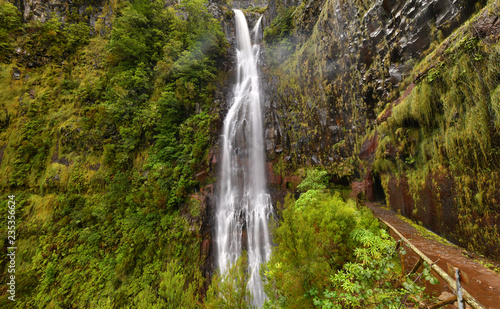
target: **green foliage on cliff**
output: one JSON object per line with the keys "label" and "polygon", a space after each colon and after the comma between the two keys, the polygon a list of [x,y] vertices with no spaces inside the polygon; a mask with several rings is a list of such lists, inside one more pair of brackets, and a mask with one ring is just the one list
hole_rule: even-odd
{"label": "green foliage on cliff", "polygon": [[[416,67],[412,75],[416,86],[400,104],[392,108],[392,117],[377,127],[379,135],[385,136],[379,145],[374,166],[378,172],[407,177],[410,192],[416,205],[413,216],[422,216],[426,206],[420,203],[423,189],[432,187],[436,193],[440,225],[431,228],[446,231],[446,235],[470,249],[498,258],[500,254],[498,245],[500,216],[498,185],[496,180],[500,175],[500,123],[499,119],[500,49],[498,33],[489,35],[483,23],[491,22],[499,13],[499,5],[492,3],[473,19],[441,43],[439,47]],[[452,230],[446,230],[443,216],[450,216],[442,210],[444,201],[440,197],[440,189],[452,191],[450,203],[455,204],[452,215],[459,225]],[[445,177],[453,183],[453,188],[441,188]]]}
{"label": "green foliage on cliff", "polygon": [[[92,35],[87,24],[67,24],[53,18],[44,24],[35,22],[24,24],[25,31],[9,44],[21,47],[21,52],[12,56],[13,64],[0,66],[0,161],[1,212],[7,212],[7,195],[16,194],[17,253],[16,266],[16,303],[19,308],[75,307],[104,308],[163,308],[172,304],[171,299],[181,302],[176,305],[192,308],[199,302],[202,280],[199,268],[204,261],[200,246],[202,240],[201,217],[205,215],[204,209],[188,212],[186,198],[202,183],[193,176],[199,172],[210,172],[207,162],[208,150],[214,142],[219,107],[214,101],[215,84],[226,78],[219,65],[225,60],[227,43],[219,24],[208,11],[204,1],[187,0],[172,8],[159,1],[142,1],[110,3],[116,18],[112,32],[107,36]],[[8,306],[7,294],[0,296],[0,307]],[[2,215],[0,231],[6,233],[6,217]],[[1,18],[19,16],[5,13],[3,1]],[[5,271],[6,257],[1,255],[0,264]],[[17,69],[22,73],[18,80],[12,75]],[[18,30],[8,28],[9,39]]]}
{"label": "green foliage on cliff", "polygon": [[243,252],[234,265],[233,264],[223,276],[217,274],[213,276],[211,284],[207,292],[207,295],[204,301],[204,304],[207,309],[217,309],[221,308],[226,309],[249,309],[256,308],[252,305],[252,293],[247,289],[248,277],[246,271],[248,267],[247,255]]}
{"label": "green foliage on cliff", "polygon": [[[470,249],[498,258],[500,254],[498,243],[500,221],[498,203],[500,196],[494,180],[499,177],[498,114],[498,29],[495,22],[499,4],[494,1],[464,1],[457,16],[440,24],[433,19],[400,21],[398,16],[404,16],[408,12],[395,2],[326,0],[292,6],[277,0],[276,17],[266,33],[266,69],[274,91],[270,95],[274,115],[272,127],[280,133],[275,135],[275,149],[281,158],[271,152],[270,156],[275,162],[287,158],[286,169],[291,172],[309,165],[319,165],[332,174],[349,180],[372,173],[377,177],[381,176],[386,195],[393,189],[395,197],[407,184],[410,190],[409,198],[403,193],[406,202],[398,201],[394,208],[408,207],[405,215],[425,222],[426,226],[456,242],[462,242]],[[373,163],[371,153],[363,164],[357,157],[362,142],[371,136],[378,131],[378,146]],[[417,85],[409,95],[404,93],[412,82]],[[417,40],[412,43],[404,40],[410,34]],[[477,14],[471,21],[464,21],[473,11]],[[455,32],[459,21],[466,23]],[[399,96],[406,97],[400,104]],[[481,226],[487,226],[484,235]]]}
{"label": "green foliage on cliff", "polygon": [[[274,111],[276,115],[275,126],[280,128],[279,144],[275,147],[290,157],[289,162],[291,170],[310,165],[318,164],[331,173],[345,178],[353,176],[354,172],[352,155],[357,134],[364,133],[365,117],[364,113],[366,109],[357,88],[363,78],[359,73],[359,67],[354,63],[359,59],[358,50],[349,50],[349,44],[359,39],[360,33],[356,31],[363,25],[359,19],[374,2],[367,0],[345,2],[336,0],[314,1],[293,6],[286,2],[277,1],[276,16],[269,27],[264,31],[266,70],[275,93],[271,93],[269,99],[277,106]],[[313,155],[318,159],[312,160]]]}
{"label": "green foliage on cliff", "polygon": [[171,261],[167,266],[166,271],[161,275],[162,279],[159,286],[158,293],[161,298],[166,302],[166,308],[173,309],[192,309],[199,308],[197,290],[201,287],[202,281],[198,273],[194,280],[188,277],[183,273],[183,269],[178,261]]}
{"label": "green foliage on cliff", "polygon": [[4,0],[0,0],[0,62],[9,62],[12,57],[13,49],[12,45],[14,36],[19,33],[22,27],[21,20],[21,15],[18,11],[16,7],[9,2]]}
{"label": "green foliage on cliff", "polygon": [[[35,33],[29,37],[28,41],[24,43],[23,48],[29,54],[34,57],[42,55],[51,59],[58,62],[63,60],[71,54],[75,53],[77,49],[81,46],[89,43],[89,36],[90,28],[83,22],[76,24],[64,25],[58,19],[54,18],[41,25],[39,24],[29,30]],[[22,59],[27,62],[35,60],[28,55]]]}
{"label": "green foliage on cliff", "polygon": [[307,170],[306,178],[296,187],[301,191],[305,192],[309,190],[321,190],[326,189],[328,181],[328,174],[326,171],[318,169],[309,169],[311,170]]}
{"label": "green foliage on cliff", "polygon": [[286,8],[280,7],[281,11],[273,20],[270,26],[264,30],[264,38],[269,42],[275,40],[279,40],[284,38],[290,34],[294,27],[293,16],[295,11],[295,7]]}

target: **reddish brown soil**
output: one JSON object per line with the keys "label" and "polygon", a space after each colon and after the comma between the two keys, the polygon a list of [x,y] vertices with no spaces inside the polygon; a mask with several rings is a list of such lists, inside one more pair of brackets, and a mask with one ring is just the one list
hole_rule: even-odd
{"label": "reddish brown soil", "polygon": [[[448,268],[448,264],[459,269],[468,276],[468,282],[463,282],[463,288],[485,307],[489,309],[500,309],[500,276],[494,272],[483,266],[470,257],[464,255],[465,250],[453,245],[447,245],[420,235],[418,231],[412,226],[398,217],[393,211],[380,207],[382,205],[365,201],[365,205],[370,208],[377,217],[387,222],[397,229],[403,236],[410,240],[413,244],[433,261],[439,260],[436,264],[446,272]],[[440,284],[432,287],[428,285],[429,291],[432,295],[437,296],[444,292],[453,292],[441,278],[435,274],[436,278],[440,279]],[[416,264],[418,257],[408,248],[404,261],[405,267],[407,272]],[[454,308],[452,305],[445,308]]]}

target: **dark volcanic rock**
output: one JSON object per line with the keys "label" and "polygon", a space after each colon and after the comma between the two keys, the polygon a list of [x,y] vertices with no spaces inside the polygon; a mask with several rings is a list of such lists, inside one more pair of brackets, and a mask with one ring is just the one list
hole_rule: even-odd
{"label": "dark volcanic rock", "polygon": [[[199,269],[206,280],[204,284],[201,292],[204,296],[209,286],[212,276],[216,268],[214,245],[216,245],[213,237],[215,228],[214,219],[215,221],[216,194],[214,191],[214,184],[210,184],[200,189],[199,193],[192,194],[187,205],[184,208],[182,212],[192,226],[198,226],[201,239],[200,252],[200,261],[204,262]],[[188,208],[194,206],[194,210]]]}
{"label": "dark volcanic rock", "polygon": [[499,16],[483,14],[476,24],[475,26],[475,30],[474,34],[480,39],[485,39],[486,42],[491,43],[497,39],[500,34],[500,20]]}
{"label": "dark volcanic rock", "polygon": [[21,74],[22,74],[20,70],[16,67],[15,66],[12,70],[12,79],[19,80],[20,80]]}
{"label": "dark volcanic rock", "polygon": [[364,141],[361,147],[361,150],[359,154],[359,158],[363,160],[369,161],[373,160],[374,156],[375,156],[375,152],[378,146],[378,134],[379,133],[375,132],[374,136]]}
{"label": "dark volcanic rock", "polygon": [[373,177],[370,171],[367,176],[365,178],[364,182],[363,182],[365,194],[365,198],[369,201],[374,201],[375,199],[375,191]]}
{"label": "dark volcanic rock", "polygon": [[[96,23],[103,11],[106,1],[102,0],[83,1],[78,3],[74,2],[58,1],[28,0],[15,0],[14,4],[20,10],[25,21],[34,20],[36,21],[45,22],[54,17],[58,18],[64,22],[68,19],[78,15],[83,20],[87,21],[88,25],[94,28]],[[109,22],[109,16],[102,17]]]}
{"label": "dark volcanic rock", "polygon": [[387,197],[387,202],[392,209],[398,212],[407,217],[412,218],[414,207],[414,202],[410,194],[408,185],[406,177],[399,178],[401,179],[392,178],[389,180],[387,189],[386,193]]}
{"label": "dark volcanic rock", "polygon": [[[470,16],[472,3],[462,0],[379,0],[369,8],[360,8],[356,3],[339,1],[306,3],[304,8],[296,11],[294,17],[299,23],[296,36],[289,36],[290,43],[299,44],[288,49],[285,53],[293,53],[293,48],[302,48],[300,53],[295,53],[298,70],[296,80],[290,80],[288,74],[280,75],[264,70],[263,80],[265,95],[266,150],[269,160],[282,156],[291,156],[293,163],[302,164],[330,162],[334,165],[348,157],[356,149],[355,142],[358,136],[363,135],[367,123],[375,123],[379,107],[394,101],[378,122],[383,121],[392,114],[392,108],[400,102],[394,100],[394,92],[412,69],[413,65],[440,35],[447,35]],[[265,15],[271,21],[281,9],[298,5],[295,1],[279,2],[272,0]],[[276,49],[279,57],[284,57],[281,49]]]}
{"label": "dark volcanic rock", "polygon": [[415,202],[413,197],[409,190],[408,183],[406,177],[396,178],[391,178],[388,183],[387,200],[391,208],[396,211],[407,217],[420,222],[427,228],[441,235],[444,235],[452,241],[458,241],[456,233],[459,228],[459,224],[457,206],[454,199],[454,194],[455,186],[447,172],[436,172],[429,175],[421,189],[412,194],[418,199],[418,207],[415,207]]}

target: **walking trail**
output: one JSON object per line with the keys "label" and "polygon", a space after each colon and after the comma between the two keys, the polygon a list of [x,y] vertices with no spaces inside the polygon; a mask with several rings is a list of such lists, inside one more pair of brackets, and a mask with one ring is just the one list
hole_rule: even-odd
{"label": "walking trail", "polygon": [[[461,273],[465,273],[468,278],[468,283],[463,281],[462,286],[466,290],[480,303],[486,308],[491,309],[500,309],[500,276],[491,270],[480,264],[474,259],[470,257],[471,255],[461,248],[452,244],[448,244],[426,237],[414,227],[402,219],[394,212],[385,208],[380,203],[364,202],[364,204],[371,209],[376,216],[392,225],[397,230],[415,246],[433,261],[439,260],[436,264],[445,271],[451,266],[459,268]],[[443,293],[454,293],[438,275],[434,274],[440,281],[440,285],[431,288],[433,294],[437,296]],[[411,269],[418,261],[418,257],[408,248],[404,263],[407,270]],[[444,308],[454,308],[453,306],[443,307]],[[450,276],[454,279],[454,274]]]}

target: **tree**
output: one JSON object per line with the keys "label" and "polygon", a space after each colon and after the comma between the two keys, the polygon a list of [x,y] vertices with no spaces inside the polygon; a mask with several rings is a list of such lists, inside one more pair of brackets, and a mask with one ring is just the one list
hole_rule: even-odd
{"label": "tree", "polygon": [[319,190],[310,190],[303,194],[296,202],[291,198],[287,198],[282,215],[282,220],[273,232],[274,242],[278,244],[274,249],[270,260],[266,265],[263,275],[266,281],[265,288],[271,303],[284,308],[304,308],[313,306],[313,298],[306,293],[311,289],[324,290],[329,284],[329,276],[339,271],[345,263],[354,260],[354,250],[356,243],[350,236],[352,231],[361,227],[377,232],[378,223],[371,213],[365,209],[357,209],[353,201],[345,202],[337,192],[333,195]]}
{"label": "tree", "polygon": [[205,300],[205,305],[207,309],[246,309],[255,308],[251,305],[252,297],[252,293],[247,289],[248,280],[246,271],[248,267],[247,256],[243,251],[239,259],[229,269],[224,275],[214,275]]}
{"label": "tree", "polygon": [[21,18],[20,14],[15,6],[8,2],[3,0],[0,0],[0,61],[6,63],[10,61],[10,57],[13,51],[12,42],[13,41],[12,36],[21,29]]}
{"label": "tree", "polygon": [[200,307],[197,301],[197,292],[202,282],[201,278],[197,276],[189,283],[187,276],[184,273],[178,261],[172,261],[167,264],[167,268],[165,272],[161,274],[161,280],[158,291],[159,296],[166,302],[166,308],[177,309],[192,309]]}

